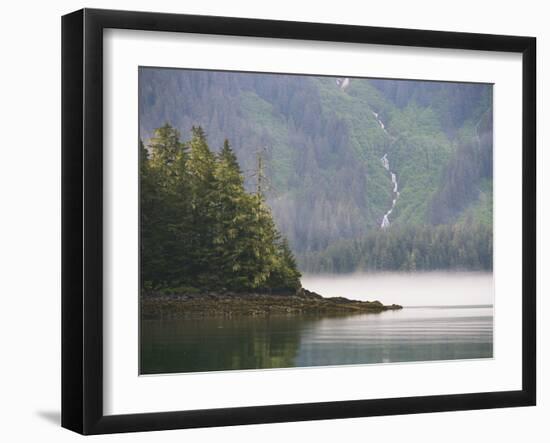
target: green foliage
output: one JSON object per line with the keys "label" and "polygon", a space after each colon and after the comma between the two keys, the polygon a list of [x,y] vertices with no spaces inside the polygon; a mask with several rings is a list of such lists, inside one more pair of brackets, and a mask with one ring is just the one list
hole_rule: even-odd
{"label": "green foliage", "polygon": [[204,131],[199,127],[193,127],[191,140],[182,144],[178,131],[169,125],[156,129],[147,148],[140,141],[141,265],[141,283],[144,290],[172,291],[176,288],[188,288],[205,290],[258,291],[292,291],[301,287],[299,273],[287,242],[280,236],[260,188],[253,195],[245,191],[243,177],[236,157],[227,139],[218,155],[209,149]]}
{"label": "green foliage", "polygon": [[479,223],[475,223],[471,218],[462,223],[451,225],[394,227],[371,233],[361,240],[343,241],[332,245],[324,251],[307,254],[301,258],[302,269],[311,272],[344,273],[344,272],[389,270],[406,271],[453,269],[470,270],[492,270],[493,262],[493,238],[492,227]]}
{"label": "green foliage", "polygon": [[187,147],[179,142],[179,133],[168,124],[156,130],[147,148],[140,141],[140,245],[142,268],[142,283],[146,286],[150,286],[153,282],[164,281],[162,282],[174,281],[180,271],[178,265],[173,262],[166,261],[165,257],[176,256],[180,255],[186,243],[188,235],[186,228],[190,223],[188,207],[190,203],[188,199],[181,199],[178,195],[186,195],[189,187],[188,181],[187,160]]}
{"label": "green foliage", "polygon": [[[492,224],[492,190],[493,156],[492,110],[489,108],[479,119],[466,122],[457,135],[457,147],[444,171],[442,183],[432,199],[430,207],[429,221],[434,224],[448,223],[465,216],[467,211],[470,215],[478,215],[482,217],[484,222]],[[486,207],[490,204],[490,217],[487,212],[471,211],[471,206],[481,200],[481,205]],[[481,221],[480,217],[475,219]]]}

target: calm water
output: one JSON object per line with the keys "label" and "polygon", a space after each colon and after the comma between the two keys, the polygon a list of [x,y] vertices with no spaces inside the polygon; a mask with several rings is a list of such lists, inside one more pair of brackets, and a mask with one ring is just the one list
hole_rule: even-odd
{"label": "calm water", "polygon": [[333,277],[325,276],[305,276],[303,286],[327,296],[341,295],[350,298],[403,304],[404,310],[342,317],[309,317],[297,316],[262,318],[159,320],[142,321],[141,360],[141,371],[145,374],[202,371],[316,366],[484,358],[493,357],[493,283],[491,274],[465,273],[453,274],[427,273],[423,274],[376,274]]}

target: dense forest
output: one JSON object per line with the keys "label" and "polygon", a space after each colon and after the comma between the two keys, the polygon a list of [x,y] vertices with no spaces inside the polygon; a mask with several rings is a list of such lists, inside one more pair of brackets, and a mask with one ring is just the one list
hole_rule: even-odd
{"label": "dense forest", "polygon": [[209,148],[204,131],[199,127],[193,128],[191,140],[181,142],[179,131],[167,124],[156,130],[146,146],[140,141],[140,233],[141,287],[145,290],[176,290],[187,292],[211,290],[218,291],[248,291],[291,292],[301,287],[300,278],[293,255],[286,240],[278,232],[263,195],[261,156],[258,165],[256,191],[251,193],[246,192],[238,162],[227,139],[217,154]]}
{"label": "dense forest", "polygon": [[334,244],[325,250],[305,254],[303,267],[315,273],[342,273],[358,271],[413,271],[447,269],[465,270],[469,269],[484,270],[492,270],[493,261],[492,250],[492,230],[484,224],[457,224],[451,225],[397,227],[369,234],[365,237],[357,240],[345,240]]}
{"label": "dense forest", "polygon": [[[262,194],[265,206],[270,208],[276,228],[288,242],[302,272],[344,272],[365,269],[492,269],[492,241],[492,163],[493,147],[492,85],[483,84],[350,78],[345,82],[338,78],[309,76],[150,68],[139,68],[140,137],[148,144],[157,137],[155,130],[168,122],[183,134],[193,126],[205,128],[211,146],[222,147],[225,139],[231,140],[241,171],[241,180],[248,195],[256,195],[258,158],[263,158]],[[436,257],[430,244],[442,241],[445,253]],[[391,207],[387,226],[382,222]],[[220,155],[220,149],[213,149],[213,157]],[[471,248],[466,253],[459,253],[460,248]]]}

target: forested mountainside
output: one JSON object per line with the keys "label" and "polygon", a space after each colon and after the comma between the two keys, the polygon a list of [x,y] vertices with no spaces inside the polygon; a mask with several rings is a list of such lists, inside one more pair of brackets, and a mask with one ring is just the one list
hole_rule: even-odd
{"label": "forested mountainside", "polygon": [[[169,122],[187,138],[192,126],[200,126],[205,130],[209,146],[219,151],[225,139],[230,140],[244,175],[246,188],[251,192],[256,184],[258,156],[263,159],[266,182],[263,188],[278,229],[289,241],[302,271],[339,272],[361,269],[465,268],[490,269],[492,265],[492,217],[492,86],[476,84],[243,73],[147,68],[139,68],[140,137],[146,145],[156,129]],[[447,240],[448,257],[432,258],[429,246],[438,238]],[[471,243],[481,250],[476,257],[450,257],[459,250],[466,251]],[[366,259],[371,244],[377,244],[377,252],[386,258],[376,261]],[[348,257],[345,266],[340,263],[342,255]],[[427,255],[420,266],[416,258]]]}

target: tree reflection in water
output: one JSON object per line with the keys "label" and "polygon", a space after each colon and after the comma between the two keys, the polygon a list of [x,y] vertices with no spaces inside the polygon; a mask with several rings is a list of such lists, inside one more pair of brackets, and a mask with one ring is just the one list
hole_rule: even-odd
{"label": "tree reflection in water", "polygon": [[295,366],[295,359],[299,349],[301,334],[318,320],[314,317],[287,316],[265,318],[244,317],[240,318],[210,318],[175,320],[144,320],[141,324],[141,374],[148,374],[182,372],[194,372],[220,370],[282,368]]}

